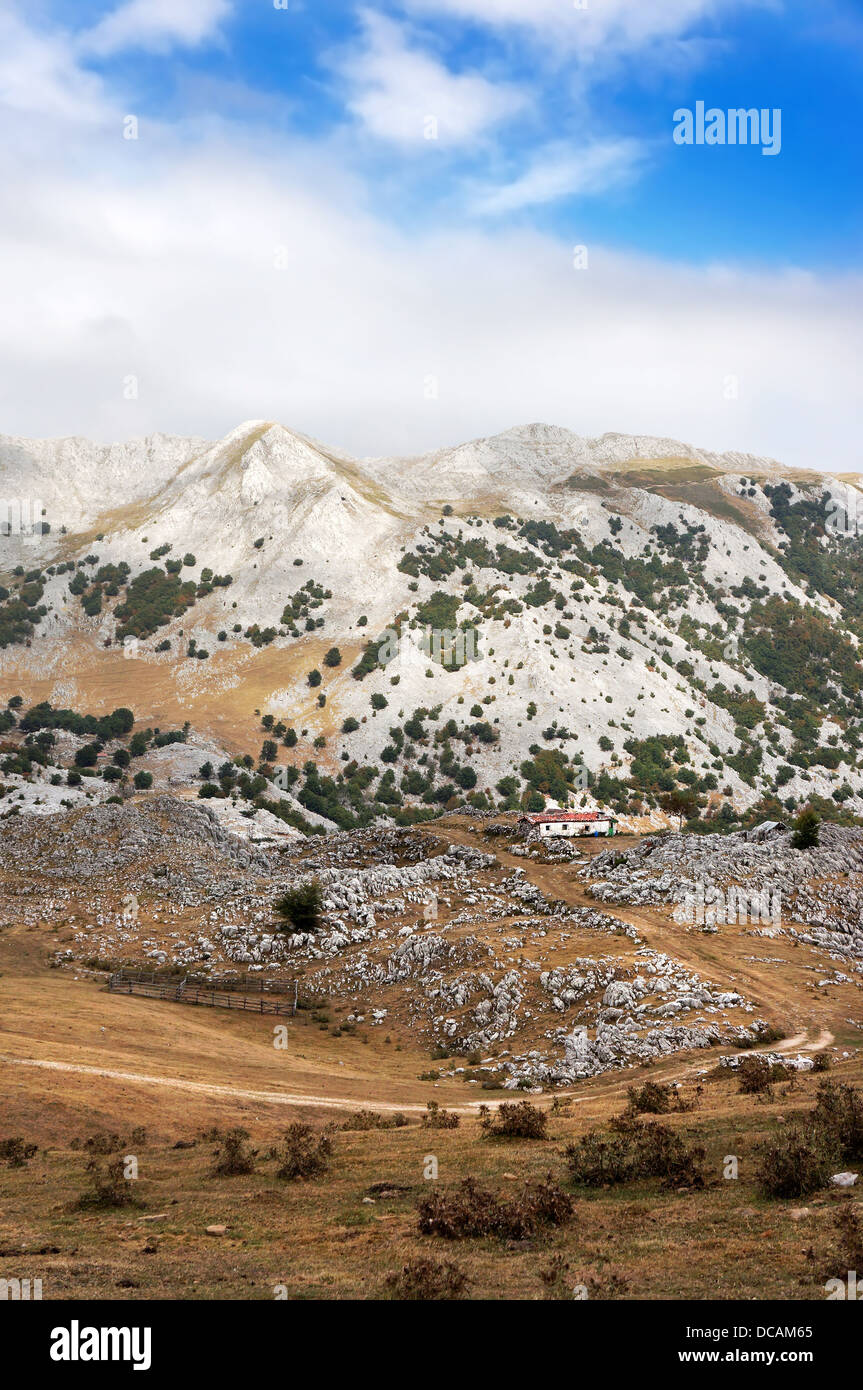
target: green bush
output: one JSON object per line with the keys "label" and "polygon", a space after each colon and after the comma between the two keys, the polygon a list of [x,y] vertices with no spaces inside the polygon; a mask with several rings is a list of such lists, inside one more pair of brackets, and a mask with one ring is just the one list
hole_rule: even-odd
{"label": "green bush", "polygon": [[321,925],[322,895],[320,883],[315,879],[310,882],[285,892],[274,902],[274,908],[281,920],[280,929],[290,934],[297,933],[316,933]]}
{"label": "green bush", "polygon": [[819,836],[820,818],[815,811],[810,808],[803,811],[796,821],[791,843],[795,849],[805,849],[819,845]]}

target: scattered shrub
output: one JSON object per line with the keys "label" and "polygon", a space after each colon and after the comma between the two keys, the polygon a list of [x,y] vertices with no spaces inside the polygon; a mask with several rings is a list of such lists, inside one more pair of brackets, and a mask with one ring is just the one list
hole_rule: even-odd
{"label": "scattered shrub", "polygon": [[213,1174],[221,1176],[247,1175],[253,1172],[255,1167],[255,1153],[248,1148],[248,1131],[235,1127],[228,1130],[221,1138],[219,1146],[214,1155]]}
{"label": "scattered shrub", "polygon": [[812,1113],[812,1120],[826,1135],[838,1145],[843,1161],[850,1161],[863,1157],[863,1094],[853,1086],[825,1080],[820,1083],[817,1094],[816,1104]]}
{"label": "scattered shrub", "polygon": [[422,1118],[421,1123],[422,1127],[430,1129],[453,1129],[459,1127],[459,1116],[440,1107],[437,1101],[427,1101],[427,1112]]}
{"label": "scattered shrub", "polygon": [[602,1275],[590,1274],[586,1276],[572,1275],[569,1264],[559,1252],[553,1258],[547,1267],[537,1272],[543,1286],[543,1298],[547,1300],[571,1299],[578,1285],[584,1290],[583,1296],[592,1300],[626,1297],[630,1282],[623,1274],[613,1270],[605,1271]]}
{"label": "scattered shrub", "polygon": [[612,1122],[609,1132],[593,1129],[584,1134],[577,1144],[570,1144],[565,1151],[572,1179],[577,1185],[591,1187],[629,1183],[640,1179],[661,1178],[667,1187],[702,1187],[705,1181],[703,1167],[706,1155],[702,1147],[692,1146],[667,1126],[657,1123],[646,1123],[624,1116]]}
{"label": "scattered shrub", "polygon": [[863,1267],[863,1224],[856,1206],[845,1202],[836,1214],[834,1225],[836,1239],[828,1253],[828,1265],[824,1273],[824,1278],[847,1278],[850,1271],[860,1271]]}
{"label": "scattered shrub", "polygon": [[318,1133],[308,1124],[298,1122],[291,1125],[285,1133],[281,1147],[277,1154],[279,1164],[276,1175],[280,1179],[289,1180],[318,1178],[329,1170],[333,1147],[331,1137],[325,1132]]}
{"label": "scattered shrub", "polygon": [[418,1203],[419,1230],[423,1234],[440,1236],[446,1239],[458,1239],[491,1236],[504,1240],[524,1240],[540,1234],[545,1228],[563,1226],[572,1216],[572,1200],[549,1176],[543,1182],[526,1184],[519,1197],[502,1200],[489,1190],[479,1186],[473,1178],[465,1179],[454,1192],[433,1191]]}
{"label": "scattered shrub", "polygon": [[80,1146],[90,1154],[96,1156],[104,1156],[117,1153],[123,1146],[123,1138],[116,1132],[97,1131],[80,1142]]}
{"label": "scattered shrub", "polygon": [[740,1094],[772,1094],[773,1066],[765,1058],[757,1056],[750,1056],[742,1059],[738,1071],[738,1088]]}
{"label": "scattered shrub", "polygon": [[0,1161],[4,1162],[9,1168],[22,1168],[34,1156],[38,1149],[38,1145],[25,1141],[20,1135],[6,1139],[0,1140]]}
{"label": "scattered shrub", "polygon": [[765,1195],[783,1198],[804,1197],[825,1186],[840,1164],[860,1159],[863,1154],[863,1094],[853,1086],[825,1080],[819,1084],[816,1103],[810,1114],[775,1138],[759,1146],[760,1162],[758,1178]]}
{"label": "scattered shrub", "polygon": [[488,1136],[496,1137],[543,1140],[547,1138],[548,1117],[546,1113],[526,1100],[513,1104],[502,1103],[498,1108],[496,1114],[483,1116],[481,1126]]}
{"label": "scattered shrub", "polygon": [[665,1114],[681,1106],[676,1088],[648,1080],[640,1087],[632,1086],[628,1087],[628,1111],[632,1114]]}
{"label": "scattered shrub", "polygon": [[137,1207],[143,1205],[134,1195],[131,1182],[124,1176],[124,1163],[122,1158],[118,1156],[104,1164],[94,1157],[87,1162],[86,1170],[92,1187],[81,1196],[76,1204],[79,1209],[102,1209],[128,1206]]}
{"label": "scattered shrub", "polygon": [[767,1196],[782,1198],[803,1198],[825,1186],[841,1157],[838,1145],[821,1129],[809,1123],[790,1126],[774,1139],[759,1145],[760,1160],[757,1175],[762,1192]]}
{"label": "scattered shrub", "polygon": [[441,1301],[457,1299],[461,1297],[470,1281],[466,1273],[452,1262],[419,1257],[408,1261],[401,1270],[386,1277],[386,1286],[392,1298],[400,1300],[423,1301]]}
{"label": "scattered shrub", "polygon": [[406,1116],[400,1112],[391,1115],[366,1109],[362,1109],[349,1115],[340,1127],[344,1131],[364,1131],[399,1128],[407,1126],[409,1122]]}

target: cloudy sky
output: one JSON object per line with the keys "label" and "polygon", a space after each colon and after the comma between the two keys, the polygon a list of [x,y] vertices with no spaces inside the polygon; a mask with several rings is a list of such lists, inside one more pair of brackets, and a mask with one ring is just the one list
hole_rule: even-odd
{"label": "cloudy sky", "polygon": [[[218,437],[246,418],[270,418],[361,455],[415,452],[538,420],[585,434],[620,431],[672,436],[715,449],[741,449],[811,466],[859,470],[863,199],[857,137],[863,112],[863,13],[854,0],[505,0],[0,0],[0,433],[121,438],[157,431]],[[767,156],[758,145],[677,145],[674,112],[705,107],[781,110],[781,152]]]}

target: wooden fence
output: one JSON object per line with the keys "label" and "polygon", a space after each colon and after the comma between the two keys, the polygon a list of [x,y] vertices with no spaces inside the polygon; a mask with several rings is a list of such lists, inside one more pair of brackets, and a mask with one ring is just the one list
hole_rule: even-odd
{"label": "wooden fence", "polygon": [[248,1012],[294,1016],[297,1008],[297,982],[252,980],[248,984],[245,976],[234,981],[219,983],[219,987],[208,986],[187,977],[177,980],[153,974],[120,969],[109,977],[108,988],[110,992],[213,1007],[220,1007]]}

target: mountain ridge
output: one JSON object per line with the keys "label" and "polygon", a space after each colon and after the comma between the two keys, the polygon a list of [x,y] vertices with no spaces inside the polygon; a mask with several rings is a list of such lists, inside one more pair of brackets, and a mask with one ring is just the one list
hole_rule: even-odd
{"label": "mountain ridge", "polygon": [[[35,477],[45,483],[45,534],[0,537],[0,689],[102,713],[108,693],[158,725],[170,709],[233,754],[255,755],[262,715],[296,734],[275,759],[299,768],[314,760],[339,789],[345,763],[375,770],[375,814],[413,811],[472,795],[480,808],[517,795],[496,790],[516,778],[519,796],[576,796],[649,811],[689,784],[705,816],[770,799],[799,803],[812,795],[863,812],[856,744],[861,717],[859,539],[829,530],[829,508],[846,485],[826,474],[804,473],[755,456],[719,455],[668,439],[609,433],[590,440],[537,422],[414,458],[356,460],[270,420],[251,420],[214,443],[165,435],[105,448],[77,441],[0,444],[0,495],[23,496]],[[651,775],[639,781],[642,743],[670,740]],[[798,646],[814,640],[820,693],[812,688]],[[471,650],[463,663],[442,660],[441,631]],[[538,778],[536,747],[566,773]],[[426,712],[431,709],[446,733],[438,743]],[[72,498],[63,488],[81,464]]]}

